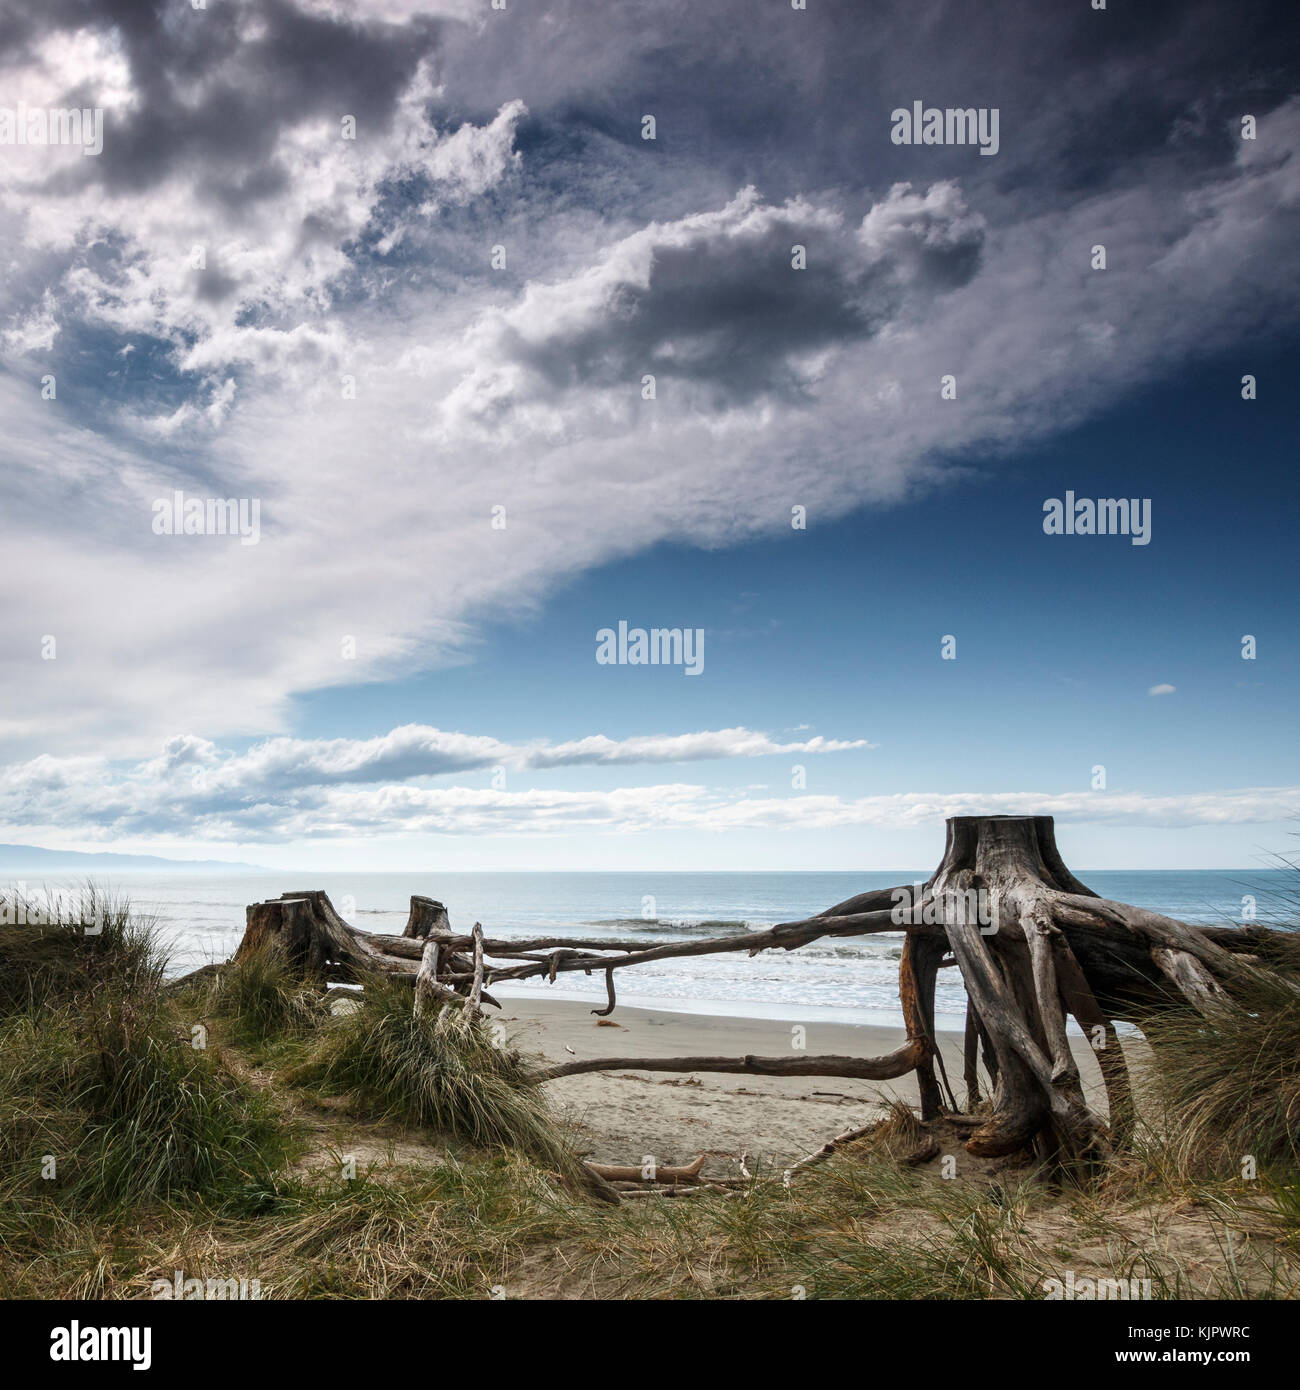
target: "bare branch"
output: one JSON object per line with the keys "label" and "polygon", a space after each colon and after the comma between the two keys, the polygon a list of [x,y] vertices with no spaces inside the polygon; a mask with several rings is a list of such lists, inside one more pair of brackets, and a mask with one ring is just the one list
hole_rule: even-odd
{"label": "bare branch", "polygon": [[539,1070],[529,1078],[535,1084],[585,1072],[616,1070],[679,1072],[703,1072],[781,1076],[836,1076],[875,1080],[893,1079],[915,1068],[925,1049],[924,1041],[917,1038],[891,1054],[874,1058],[827,1055],[796,1058],[778,1058],[747,1055],[739,1057],[707,1056],[667,1058],[619,1057],[582,1060],[560,1064]]}

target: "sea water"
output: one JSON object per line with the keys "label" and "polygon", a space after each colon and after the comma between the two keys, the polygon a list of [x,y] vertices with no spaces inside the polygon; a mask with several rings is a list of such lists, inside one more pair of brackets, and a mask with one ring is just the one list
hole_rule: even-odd
{"label": "sea water", "polygon": [[[634,940],[645,946],[736,935],[807,917],[863,891],[926,880],[928,871],[845,872],[349,873],[117,871],[94,875],[95,883],[128,898],[139,911],[155,917],[170,948],[173,974],[228,957],[243,934],[245,905],[292,891],[322,888],[345,917],[364,930],[400,934],[413,893],[437,898],[447,906],[453,928],[465,932],[478,920],[488,935],[500,938],[557,935]],[[902,933],[883,934],[818,941],[799,948],[662,960],[618,972],[619,1001],[646,1007],[749,1017],[800,1019],[811,1013],[831,1021],[898,1024],[898,970]],[[1186,871],[1080,871],[1078,875],[1095,893],[1196,924],[1240,924],[1252,898],[1261,922],[1293,921],[1298,875],[1286,870],[1243,869]],[[500,997],[541,995],[605,1002],[604,976],[571,972],[549,985],[543,980],[508,982],[492,989]],[[936,1003],[939,1027],[959,1027],[964,1017],[965,996],[956,970],[940,971]],[[82,882],[75,874],[32,874],[25,879],[27,889],[67,893]],[[0,890],[13,887],[17,875],[0,880]]]}

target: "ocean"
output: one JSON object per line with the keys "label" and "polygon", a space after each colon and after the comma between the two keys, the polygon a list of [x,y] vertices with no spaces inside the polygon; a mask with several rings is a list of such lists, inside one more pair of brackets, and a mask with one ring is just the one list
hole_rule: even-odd
{"label": "ocean", "polygon": [[[738,933],[803,918],[867,889],[925,880],[929,872],[701,873],[217,873],[118,871],[93,874],[95,883],[130,899],[137,909],[156,918],[171,949],[175,974],[228,957],[242,936],[246,904],[302,889],[324,889],[344,917],[364,930],[401,933],[413,893],[434,897],[446,904],[454,929],[467,930],[476,921],[497,938],[552,934],[637,939],[648,945]],[[811,1013],[830,1021],[898,1024],[897,973],[902,937],[894,933],[813,943],[792,952],[741,953],[656,962],[619,972],[619,1002],[647,1007],[749,1017],[804,1019]],[[1261,922],[1287,915],[1287,894],[1295,896],[1297,875],[1288,870],[1080,871],[1079,878],[1097,893],[1194,923],[1240,923],[1246,895],[1256,898]],[[501,997],[541,995],[605,1002],[603,975],[562,974],[554,986],[531,980],[493,987]],[[961,1026],[966,1000],[956,970],[940,973],[936,1005],[941,1028]],[[41,873],[25,878],[27,891],[71,894],[84,882],[83,876]],[[16,875],[0,880],[0,893],[17,883]]]}

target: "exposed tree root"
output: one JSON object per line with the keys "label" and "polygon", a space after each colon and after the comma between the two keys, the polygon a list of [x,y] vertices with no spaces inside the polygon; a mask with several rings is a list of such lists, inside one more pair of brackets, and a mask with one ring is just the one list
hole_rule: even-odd
{"label": "exposed tree root", "polygon": [[[413,983],[417,1008],[497,1004],[484,985],[580,970],[605,972],[608,1004],[591,1012],[604,1017],[616,1008],[614,971],[637,964],[727,952],[790,950],[822,938],[904,931],[899,987],[908,1041],[889,1056],[599,1058],[539,1068],[536,1082],[597,1070],[702,1071],[781,1076],[840,1076],[881,1081],[916,1072],[922,1121],[962,1118],[969,1153],[990,1157],[1025,1152],[1076,1167],[1092,1167],[1129,1139],[1134,1124],[1132,1087],[1114,1026],[1182,1008],[1211,1020],[1264,970],[1300,991],[1300,948],[1290,934],[1261,927],[1201,928],[1095,895],[1069,872],[1056,847],[1051,817],[952,817],[943,860],[928,883],[862,893],[813,917],[742,935],[645,947],[640,941],[546,937],[516,940],[487,938],[478,923],[468,936],[453,932],[443,904],[417,896],[401,937],[362,932],[342,921],[322,891],[300,892],[250,906],[240,954],[271,944],[304,976],[353,982],[380,975]],[[957,966],[968,995],[963,1072],[968,1110],[984,1105],[979,1064],[989,1076],[988,1113],[961,1118],[935,1039],[935,983],[940,967]],[[1109,1119],[1096,1114],[1086,1102],[1068,1031],[1071,1016],[1095,1051],[1105,1085]],[[801,1170],[847,1140],[841,1135],[794,1169]],[[617,1193],[593,1168],[607,1200]]]}

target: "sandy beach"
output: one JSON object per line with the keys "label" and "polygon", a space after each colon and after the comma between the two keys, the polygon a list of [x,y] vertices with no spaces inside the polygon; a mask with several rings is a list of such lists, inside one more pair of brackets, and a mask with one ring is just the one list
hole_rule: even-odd
{"label": "sandy beach", "polygon": [[[663,1074],[622,1069],[613,1072],[585,1073],[549,1083],[550,1094],[577,1129],[578,1146],[597,1162],[632,1163],[652,1154],[659,1163],[685,1162],[702,1152],[716,1156],[724,1167],[748,1153],[748,1166],[781,1165],[806,1154],[839,1132],[871,1121],[883,1101],[896,1096],[914,1104],[918,1098],[913,1075],[882,1083],[834,1077],[771,1077],[709,1073]],[[793,1021],[725,1017],[620,1006],[609,1020],[594,1019],[587,1004],[570,1000],[504,999],[500,1017],[521,1048],[554,1062],[610,1056],[742,1055],[790,1056]],[[903,1028],[823,1022],[805,1018],[806,1052],[870,1056],[891,1052],[906,1040]],[[1089,1102],[1104,1113],[1105,1099],[1096,1062],[1082,1037],[1074,1045]],[[938,1040],[948,1074],[960,1102],[963,1039],[960,1033],[942,1032]]]}

